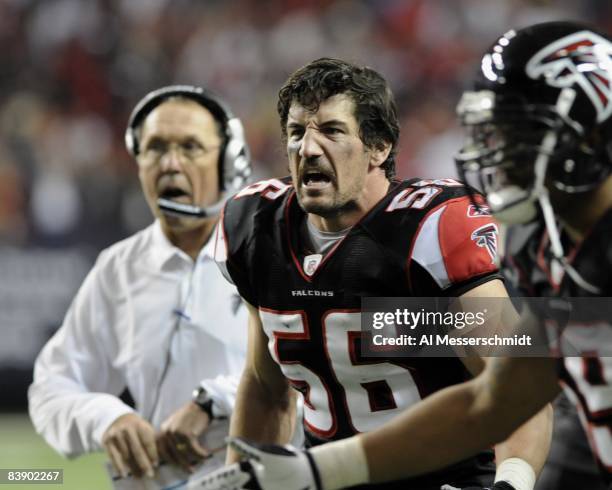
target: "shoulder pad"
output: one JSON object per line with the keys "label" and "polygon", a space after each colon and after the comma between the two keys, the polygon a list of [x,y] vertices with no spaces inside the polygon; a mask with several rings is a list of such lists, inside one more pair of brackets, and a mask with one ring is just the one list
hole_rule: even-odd
{"label": "shoulder pad", "polygon": [[257,305],[257,295],[252,289],[248,265],[252,260],[250,252],[250,245],[261,226],[268,226],[274,222],[274,216],[278,211],[283,209],[287,196],[292,189],[288,180],[271,179],[254,183],[243,189],[227,201],[224,208],[214,236],[214,257],[222,272],[229,281],[235,284],[241,296],[252,305]]}
{"label": "shoulder pad", "polygon": [[453,179],[418,179],[402,183],[405,188],[397,193],[385,209],[386,213],[403,209],[420,210],[427,210],[435,207],[450,199],[469,195],[468,190],[464,184]]}
{"label": "shoulder pad", "polygon": [[254,183],[244,188],[227,201],[221,220],[227,248],[230,254],[235,251],[247,240],[257,226],[255,220],[275,211],[285,203],[285,196],[293,189],[288,179],[269,179]]}
{"label": "shoulder pad", "polygon": [[433,205],[420,224],[413,243],[410,259],[420,264],[432,277],[442,289],[469,281],[480,276],[497,272],[497,252],[499,229],[486,207],[475,206],[466,194],[449,197]]}

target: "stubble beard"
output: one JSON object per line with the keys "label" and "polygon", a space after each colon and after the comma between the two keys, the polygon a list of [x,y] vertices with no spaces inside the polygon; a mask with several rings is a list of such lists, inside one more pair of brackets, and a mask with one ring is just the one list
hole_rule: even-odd
{"label": "stubble beard", "polygon": [[353,193],[340,193],[336,192],[332,198],[326,203],[316,199],[304,201],[300,192],[296,192],[298,203],[304,212],[317,215],[325,219],[333,219],[347,212],[353,211],[358,208],[356,196],[355,198]]}

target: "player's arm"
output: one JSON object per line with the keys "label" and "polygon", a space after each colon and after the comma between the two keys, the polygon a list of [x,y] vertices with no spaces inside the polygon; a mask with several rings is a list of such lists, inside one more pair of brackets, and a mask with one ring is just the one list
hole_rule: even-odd
{"label": "player's arm", "polygon": [[506,481],[512,484],[514,488],[533,488],[535,481],[541,472],[548,455],[552,438],[553,420],[553,411],[552,406],[549,402],[542,410],[522,425],[508,438],[495,446],[495,453],[497,465],[495,481]]}
{"label": "player's arm", "polygon": [[[243,437],[259,442],[283,444],[289,441],[295,421],[295,393],[268,351],[268,339],[264,331],[258,309],[253,305],[257,305],[257,296],[254,292],[246,271],[250,260],[248,251],[249,229],[244,223],[248,223],[253,210],[248,207],[254,203],[247,200],[229,200],[213,236],[215,247],[215,260],[225,278],[231,283],[235,284],[248,309],[248,336],[246,360],[236,398],[236,402],[230,424],[230,435]],[[239,459],[231,449],[228,453],[228,463]]]}
{"label": "player's arm", "polygon": [[[549,453],[552,434],[552,423],[553,419],[552,406],[548,403],[544,408],[513,432],[509,438],[495,446],[495,452],[497,467],[495,481],[506,481],[518,489],[532,489]],[[493,280],[479,286],[465,293],[459,299],[460,303],[462,299],[495,298],[503,298],[508,296],[506,290],[500,280]],[[497,324],[506,325],[516,324],[519,319],[513,308],[502,308],[490,318],[489,322]],[[467,362],[466,365],[473,374],[478,374],[485,365]],[[487,325],[488,331],[498,331],[495,325]],[[492,362],[493,358],[483,358],[484,363]],[[464,357],[466,362],[475,358]]]}
{"label": "player's arm", "polygon": [[[505,440],[495,445],[495,453],[497,468],[495,481],[506,481],[510,483],[517,489],[523,488],[532,489],[537,478],[540,474],[548,456],[552,439],[553,423],[553,409],[551,404],[547,403],[538,413],[529,419],[519,427]],[[486,361],[493,362],[493,358]]]}
{"label": "player's arm", "polygon": [[[551,434],[550,409],[544,406],[558,393],[556,365],[554,359],[528,358],[488,358],[484,366],[484,370],[473,380],[441,391],[430,396],[378,430],[359,436],[368,463],[370,482],[378,482],[403,478],[440,469],[497,443],[496,452],[498,463],[509,458],[520,458],[528,463],[536,473],[540,471],[548,452]],[[466,292],[462,297],[483,297],[502,298],[507,296],[504,285],[495,279]]]}
{"label": "player's arm", "polygon": [[[264,332],[258,310],[254,306],[248,305],[249,315],[249,328],[247,354],[247,359],[238,390],[234,412],[232,416],[230,428],[230,435],[236,437],[243,437],[250,440],[263,443],[284,444],[290,440],[295,422],[295,393],[268,351],[268,339]],[[228,462],[233,462],[239,459],[236,453],[228,451]]]}
{"label": "player's arm", "polygon": [[197,488],[204,490],[220,490],[233,487],[242,488],[261,488],[265,490],[299,490],[305,488],[320,490],[334,490],[369,483],[377,484],[407,478],[441,469],[477,453],[481,450],[509,437],[513,431],[541,409],[559,393],[555,360],[550,358],[496,358],[487,364],[483,372],[471,381],[450,387],[433,394],[377,430],[301,451],[279,446],[265,447],[239,440],[231,442],[249,460],[229,469],[222,469],[207,475],[197,482]]}
{"label": "player's arm", "polygon": [[435,470],[467,457],[486,447],[507,439],[515,429],[540,410],[559,393],[554,358],[493,358],[486,366],[483,372],[473,380],[435,393],[378,430],[359,436],[366,455],[371,482],[379,482],[410,476]]}
{"label": "player's arm", "polygon": [[[420,275],[413,279],[420,295],[447,295],[454,290],[460,296],[452,307],[464,312],[488,311],[485,324],[471,331],[461,329],[453,332],[458,335],[479,336],[492,337],[497,334],[508,337],[512,335],[511,328],[518,322],[518,316],[511,305],[505,288],[499,277],[496,261],[499,227],[487,212],[476,212],[470,200],[464,197],[448,201],[445,205],[436,226],[424,226],[416,238],[412,258],[421,268]],[[522,468],[524,474],[516,477],[527,481],[527,488],[533,486],[534,472],[539,473],[548,453],[550,443],[552,423],[550,408],[546,408],[495,449],[499,478],[506,477],[509,468]],[[482,368],[482,360],[478,356],[492,355],[486,348],[476,347],[477,356],[461,358],[475,376]],[[424,291],[422,285],[428,283],[427,278],[434,279],[439,291],[434,286]],[[419,272],[418,268],[410,270],[414,273]]]}

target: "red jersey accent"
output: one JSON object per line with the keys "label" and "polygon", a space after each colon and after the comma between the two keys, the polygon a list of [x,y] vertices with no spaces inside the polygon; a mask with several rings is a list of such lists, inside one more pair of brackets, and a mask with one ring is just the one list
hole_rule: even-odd
{"label": "red jersey accent", "polygon": [[[497,271],[496,261],[497,225],[491,216],[484,215],[476,216],[469,212],[472,203],[468,197],[462,197],[448,202],[440,217],[438,233],[440,248],[446,269],[451,283],[460,283],[477,276]],[[490,236],[472,236],[479,230],[487,231]],[[492,225],[490,228],[485,225]]]}

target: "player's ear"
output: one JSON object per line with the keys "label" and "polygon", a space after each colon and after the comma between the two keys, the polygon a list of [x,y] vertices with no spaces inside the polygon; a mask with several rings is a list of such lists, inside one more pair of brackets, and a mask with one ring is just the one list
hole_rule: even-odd
{"label": "player's ear", "polygon": [[370,166],[378,167],[384,163],[388,157],[390,153],[391,149],[391,144],[388,142],[383,142],[377,147],[372,147],[370,150]]}

